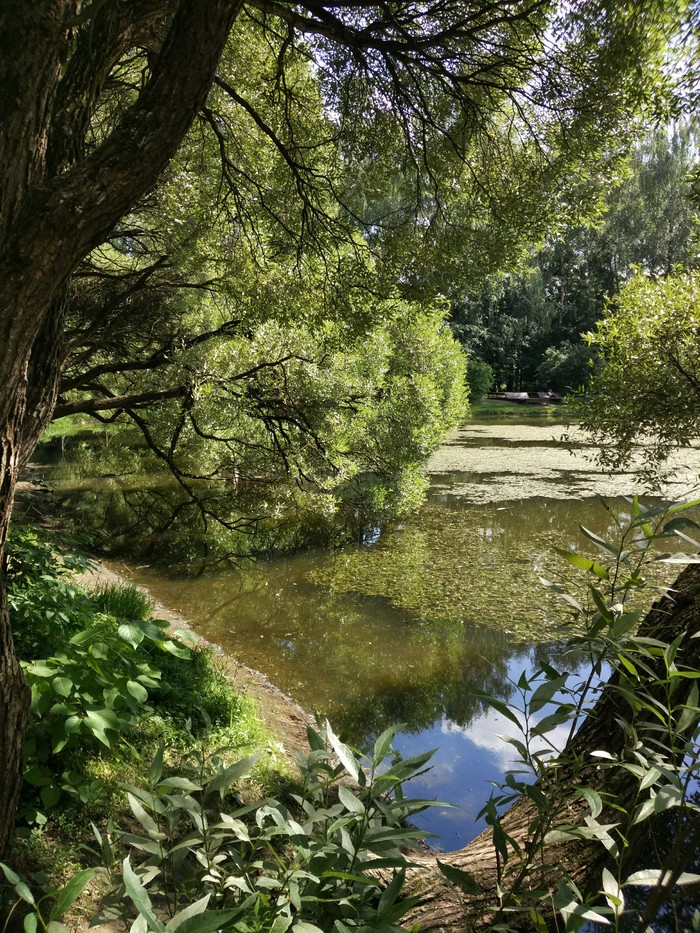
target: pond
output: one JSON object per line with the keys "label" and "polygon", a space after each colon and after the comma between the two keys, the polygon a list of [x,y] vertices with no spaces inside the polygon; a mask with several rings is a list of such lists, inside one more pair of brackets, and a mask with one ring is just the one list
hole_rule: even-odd
{"label": "pond", "polygon": [[[189,618],[197,632],[266,676],[308,710],[319,711],[354,743],[363,744],[391,723],[404,723],[396,743],[404,757],[435,748],[431,769],[408,788],[413,795],[448,801],[455,807],[433,807],[416,820],[436,836],[436,844],[447,850],[461,848],[481,830],[475,818],[490,793],[489,782],[500,778],[510,763],[509,746],[498,737],[514,728],[480,701],[475,688],[512,701],[520,672],[562,662],[565,608],[551,597],[539,578],[557,579],[567,567],[553,548],[578,548],[587,543],[577,528],[582,524],[606,538],[616,540],[615,515],[622,522],[630,515],[630,502],[620,497],[637,492],[640,480],[634,471],[610,478],[593,462],[585,436],[565,447],[559,425],[511,424],[468,424],[455,431],[427,465],[432,485],[424,508],[410,520],[371,536],[364,546],[306,553],[256,564],[255,568],[188,579],[171,575],[153,564],[128,567],[136,581],[146,585],[158,600]],[[674,480],[663,492],[674,499],[690,494],[700,471],[700,451],[684,450],[673,465]],[[565,667],[575,670],[580,661],[569,655]],[[675,575],[674,568],[665,566],[669,583]]]}

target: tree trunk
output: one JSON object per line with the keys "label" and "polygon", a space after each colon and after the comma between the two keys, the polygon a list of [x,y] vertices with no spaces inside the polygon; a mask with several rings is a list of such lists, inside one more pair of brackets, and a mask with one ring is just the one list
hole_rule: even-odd
{"label": "tree trunk", "polygon": [[[0,782],[0,857],[9,849],[22,780],[22,760],[24,736],[29,712],[29,692],[15,653],[10,623],[5,576],[5,560],[3,555],[0,571],[0,767],[2,771]],[[4,546],[19,468],[18,444],[24,412],[23,393],[17,393],[17,402],[11,422],[7,424],[0,439],[0,555],[4,554]]]}
{"label": "tree trunk", "polygon": [[[115,224],[149,190],[176,151],[208,93],[220,56],[241,6],[241,0],[144,0],[130,4],[81,4],[74,0],[38,0],[25,4],[0,0],[0,125],[0,374],[0,566],[4,567],[4,549],[18,475],[53,412],[62,357],[64,294],[70,276],[87,253],[107,237]],[[11,840],[22,775],[22,748],[30,698],[14,651],[3,570],[0,576],[0,859],[4,856]],[[149,79],[112,133],[84,158],[82,132],[110,67],[139,31],[158,22],[163,38]],[[66,64],[82,14],[108,17],[101,32],[89,29],[89,41],[79,43],[72,59]]]}
{"label": "tree trunk", "polygon": [[[409,893],[421,895],[421,902],[404,921],[406,928],[419,923],[421,933],[445,933],[458,930],[487,929],[494,922],[498,868],[491,830],[487,829],[463,849],[443,856],[440,861],[474,875],[485,894],[465,897],[447,882],[438,868],[434,857],[418,857],[421,868],[414,873],[409,884]],[[590,753],[599,749],[616,756],[623,752],[626,733],[616,722],[619,715],[629,720],[629,708],[613,688],[616,678],[612,679],[560,758],[562,765],[555,791],[561,803],[558,824],[576,824],[588,811],[587,803],[575,791],[580,784],[614,795],[614,803],[625,810],[633,808],[640,781],[627,770],[616,768],[611,782],[611,771],[598,765]],[[700,664],[700,606],[700,565],[689,565],[674,584],[673,598],[666,596],[654,605],[642,624],[639,634],[668,643],[683,634],[676,662],[686,668],[697,669]],[[546,862],[555,868],[524,883],[542,889],[543,882],[553,892],[564,873],[568,873],[585,895],[601,888],[601,872],[606,860],[606,851],[600,842],[573,842],[546,848]],[[522,798],[503,816],[502,825],[506,832],[522,844],[537,810],[528,798]],[[674,703],[678,705],[686,701],[694,679],[681,679]],[[628,836],[628,853],[634,853],[636,841],[646,829],[647,823],[639,823]],[[620,813],[607,806],[598,818],[601,823],[619,823]],[[573,777],[569,761],[579,754],[587,763],[584,770]],[[529,916],[525,913],[519,920],[525,930],[534,929]],[[518,915],[508,915],[508,922],[517,928]],[[550,913],[550,929],[558,929],[556,918]],[[694,855],[688,846],[687,857]]]}

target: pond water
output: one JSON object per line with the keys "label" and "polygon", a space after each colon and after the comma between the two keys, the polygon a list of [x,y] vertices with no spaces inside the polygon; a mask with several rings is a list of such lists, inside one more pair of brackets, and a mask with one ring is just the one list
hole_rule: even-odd
{"label": "pond water", "polygon": [[[574,657],[562,658],[566,610],[550,598],[539,577],[557,578],[567,565],[555,555],[553,547],[580,548],[585,540],[577,529],[581,523],[609,540],[616,540],[615,516],[624,522],[631,504],[620,497],[638,492],[640,480],[634,471],[610,478],[587,457],[592,451],[582,436],[570,450],[562,444],[563,427],[511,423],[495,425],[467,424],[455,432],[428,464],[432,488],[421,513],[396,527],[382,530],[363,546],[303,554],[258,564],[255,568],[188,579],[176,578],[156,566],[130,566],[130,573],[163,603],[189,618],[198,633],[261,672],[304,707],[324,715],[354,743],[362,744],[392,723],[405,723],[395,743],[405,757],[434,747],[433,767],[408,789],[413,795],[449,801],[455,808],[435,807],[416,820],[447,850],[462,847],[482,829],[474,818],[490,794],[489,782],[500,778],[510,762],[509,747],[497,735],[514,729],[473,694],[475,688],[512,701],[519,674],[552,662],[574,671],[581,662]],[[675,499],[691,493],[700,472],[700,451],[688,449],[673,463],[674,481],[664,492]]]}

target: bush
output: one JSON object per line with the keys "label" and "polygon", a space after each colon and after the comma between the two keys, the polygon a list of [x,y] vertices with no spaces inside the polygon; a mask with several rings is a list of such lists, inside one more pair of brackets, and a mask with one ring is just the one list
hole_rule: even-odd
{"label": "bush", "polygon": [[467,382],[469,390],[469,399],[471,403],[477,402],[487,395],[493,385],[495,376],[492,367],[483,360],[476,357],[469,357],[467,365]]}
{"label": "bush", "polygon": [[[131,808],[140,830],[121,834],[120,841],[132,848],[118,871],[117,850],[107,837],[97,834],[103,861],[116,880],[113,894],[99,920],[135,921],[132,930],[157,933],[184,928],[200,931],[234,927],[240,933],[260,931],[319,933],[320,929],[346,933],[351,930],[402,931],[397,923],[418,898],[398,900],[409,862],[400,849],[412,846],[427,834],[406,825],[406,819],[436,802],[404,799],[400,785],[422,771],[431,753],[408,760],[397,758],[390,744],[399,726],[380,735],[368,759],[341,742],[327,724],[318,731],[309,729],[310,755],[297,754],[302,788],[286,802],[268,799],[247,806],[236,800],[222,812],[225,800],[231,801],[231,789],[254,764],[254,757],[228,765],[222,752],[199,756],[187,771],[170,777],[165,774],[162,748],[153,763],[147,787],[127,786]],[[383,883],[377,876],[380,870],[391,879]]]}

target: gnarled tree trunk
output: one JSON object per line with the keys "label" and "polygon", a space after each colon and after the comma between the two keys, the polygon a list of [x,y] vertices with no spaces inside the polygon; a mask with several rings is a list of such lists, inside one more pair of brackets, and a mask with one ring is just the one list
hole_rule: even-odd
{"label": "gnarled tree trunk", "polygon": [[[43,428],[51,420],[62,361],[63,295],[68,279],[82,259],[111,232],[116,222],[148,191],[178,147],[209,91],[222,50],[241,6],[240,0],[135,0],[130,4],[98,3],[89,5],[76,0],[36,0],[25,4],[0,0],[0,355],[0,562],[3,554],[20,467],[29,457]],[[28,692],[14,651],[3,571],[0,581],[0,859],[11,841],[22,776],[22,747],[28,712]],[[84,131],[112,63],[157,21],[163,38],[148,81],[112,133],[88,155],[84,156]],[[77,26],[93,18],[91,34],[69,55]]]}

